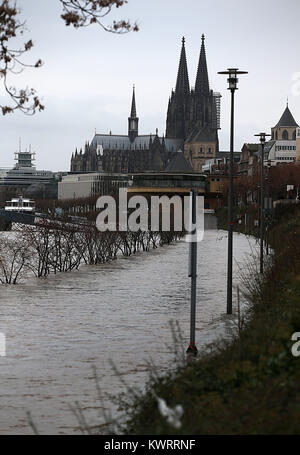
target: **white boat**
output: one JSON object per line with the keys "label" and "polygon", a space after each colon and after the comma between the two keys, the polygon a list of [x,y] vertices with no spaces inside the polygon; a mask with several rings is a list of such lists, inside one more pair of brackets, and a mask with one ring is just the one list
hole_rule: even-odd
{"label": "white boat", "polygon": [[27,198],[22,198],[24,197],[20,196],[16,198],[12,198],[10,201],[6,201],[5,211],[11,211],[27,213],[34,213],[35,211],[35,201],[31,200]]}

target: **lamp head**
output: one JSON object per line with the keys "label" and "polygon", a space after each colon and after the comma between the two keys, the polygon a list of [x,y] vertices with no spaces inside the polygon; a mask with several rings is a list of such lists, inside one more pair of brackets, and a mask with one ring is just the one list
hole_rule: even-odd
{"label": "lamp head", "polygon": [[248,72],[243,71],[239,71],[238,68],[228,68],[227,71],[218,72],[218,74],[224,74],[228,75],[228,77],[227,81],[229,85],[228,89],[233,91],[238,89],[237,86],[238,81],[238,77],[236,77],[240,74],[248,74]]}
{"label": "lamp head", "polygon": [[260,137],[260,140],[261,144],[265,144],[266,140],[267,135],[268,136],[272,136],[270,134],[264,133],[260,133],[253,135],[256,136]]}

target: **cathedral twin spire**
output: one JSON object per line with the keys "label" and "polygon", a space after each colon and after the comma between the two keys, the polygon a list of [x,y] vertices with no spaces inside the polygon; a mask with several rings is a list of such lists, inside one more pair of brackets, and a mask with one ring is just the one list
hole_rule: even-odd
{"label": "cathedral twin spire", "polygon": [[182,41],[182,46],[180,59],[177,78],[176,87],[175,93],[179,95],[185,95],[190,93],[189,79],[188,74],[187,62],[186,58],[185,45],[185,39],[183,36]]}
{"label": "cathedral twin spire", "polygon": [[202,38],[202,42],[200,54],[198,67],[196,79],[195,90],[196,93],[208,94],[209,92],[209,85],[208,74],[206,56],[205,47],[205,43],[204,45],[205,37],[203,33]]}
{"label": "cathedral twin spire", "polygon": [[[201,47],[194,92],[197,105],[194,110],[194,117],[189,120],[186,114],[189,107],[191,94],[194,97],[191,92],[188,73],[188,69],[185,46],[185,38],[183,37],[175,91],[175,97],[178,101],[180,105],[171,107],[170,100],[169,105],[167,123],[167,137],[181,137],[185,139],[193,124],[200,118],[202,122],[208,122],[207,113],[204,113],[206,103],[202,97],[209,97],[210,93],[205,46],[205,37],[203,33],[201,40]],[[138,122],[139,120],[137,116],[135,94],[135,87],[133,86],[132,100],[130,117],[128,119],[128,135],[132,143],[138,135]],[[174,111],[175,118],[179,117],[174,124],[172,112],[174,107],[176,112],[178,109],[183,112],[177,115]]]}
{"label": "cathedral twin spire", "polygon": [[185,38],[182,39],[182,43],[175,91],[172,91],[168,106],[167,120],[166,125],[166,137],[180,139],[184,141],[187,140],[195,129],[204,128],[213,130],[217,130],[217,114],[216,103],[213,92],[209,86],[208,71],[207,66],[205,44],[205,37],[203,34],[201,40],[201,47],[194,89],[190,85],[189,80],[185,46]]}
{"label": "cathedral twin spire", "polygon": [[[207,94],[209,93],[209,85],[207,65],[206,57],[205,44],[205,37],[203,33],[200,54],[197,73],[196,79],[195,90],[196,93]],[[182,41],[182,45],[179,65],[177,77],[175,93],[178,95],[186,95],[190,93],[190,89],[187,63],[185,47],[185,39],[183,36]]]}

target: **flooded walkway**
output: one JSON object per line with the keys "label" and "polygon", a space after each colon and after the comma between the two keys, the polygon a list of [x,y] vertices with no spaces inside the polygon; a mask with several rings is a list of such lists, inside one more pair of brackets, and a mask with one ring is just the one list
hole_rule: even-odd
{"label": "flooded walkway", "polygon": [[[106,406],[115,409],[108,395],[118,395],[124,388],[112,369],[110,361],[114,362],[125,380],[132,387],[142,387],[148,372],[147,360],[151,359],[162,371],[168,368],[174,357],[167,345],[173,345],[169,321],[178,319],[187,348],[189,332],[190,280],[187,275],[188,265],[188,244],[182,241],[173,245],[99,266],[83,266],[77,271],[50,276],[46,279],[32,278],[22,285],[1,287],[0,308],[0,331],[7,335],[7,357],[0,357],[0,434],[32,434],[25,413],[29,410],[41,434],[61,434],[78,432],[78,423],[70,408],[78,400],[89,424],[103,424],[103,414],[97,396],[92,367],[96,366]],[[226,307],[227,232],[212,230],[206,231],[204,240],[198,246],[198,282],[196,343],[199,351],[206,345],[232,329],[233,321],[224,316]],[[234,257],[239,262],[244,262],[251,252],[250,240],[242,235],[234,234]],[[236,262],[234,266],[236,278],[238,266]]]}

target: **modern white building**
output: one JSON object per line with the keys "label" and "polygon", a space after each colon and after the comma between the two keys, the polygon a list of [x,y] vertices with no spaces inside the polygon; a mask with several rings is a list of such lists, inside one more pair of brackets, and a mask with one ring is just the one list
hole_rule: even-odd
{"label": "modern white building", "polygon": [[268,153],[264,160],[266,161],[270,160],[272,166],[280,164],[289,163],[294,162],[296,158],[296,140],[287,140],[285,141],[282,140],[278,141],[270,141]]}
{"label": "modern white building", "polygon": [[128,179],[128,174],[97,172],[90,172],[92,173],[79,174],[70,174],[62,177],[62,181],[58,183],[58,199],[61,200],[85,198],[96,196],[112,194],[117,191],[121,187],[127,187]]}
{"label": "modern white building", "polygon": [[0,185],[6,185],[27,186],[31,185],[35,183],[47,183],[55,179],[55,174],[51,171],[41,170],[37,170],[34,164],[35,156],[35,152],[20,151],[15,153],[15,157],[16,163],[14,167],[8,169],[4,168],[0,168]]}
{"label": "modern white building", "polygon": [[34,164],[35,157],[35,153],[30,151],[21,151],[15,153],[16,165],[12,168],[0,168],[0,206],[3,206],[6,200],[10,199],[12,197],[17,197],[21,194],[27,197],[29,196],[35,199],[36,197],[43,198],[57,198],[57,183],[60,178],[60,173],[55,173],[51,171],[43,170],[37,170]]}
{"label": "modern white building", "polygon": [[300,128],[297,128],[296,133],[296,160],[299,165],[300,162]]}

